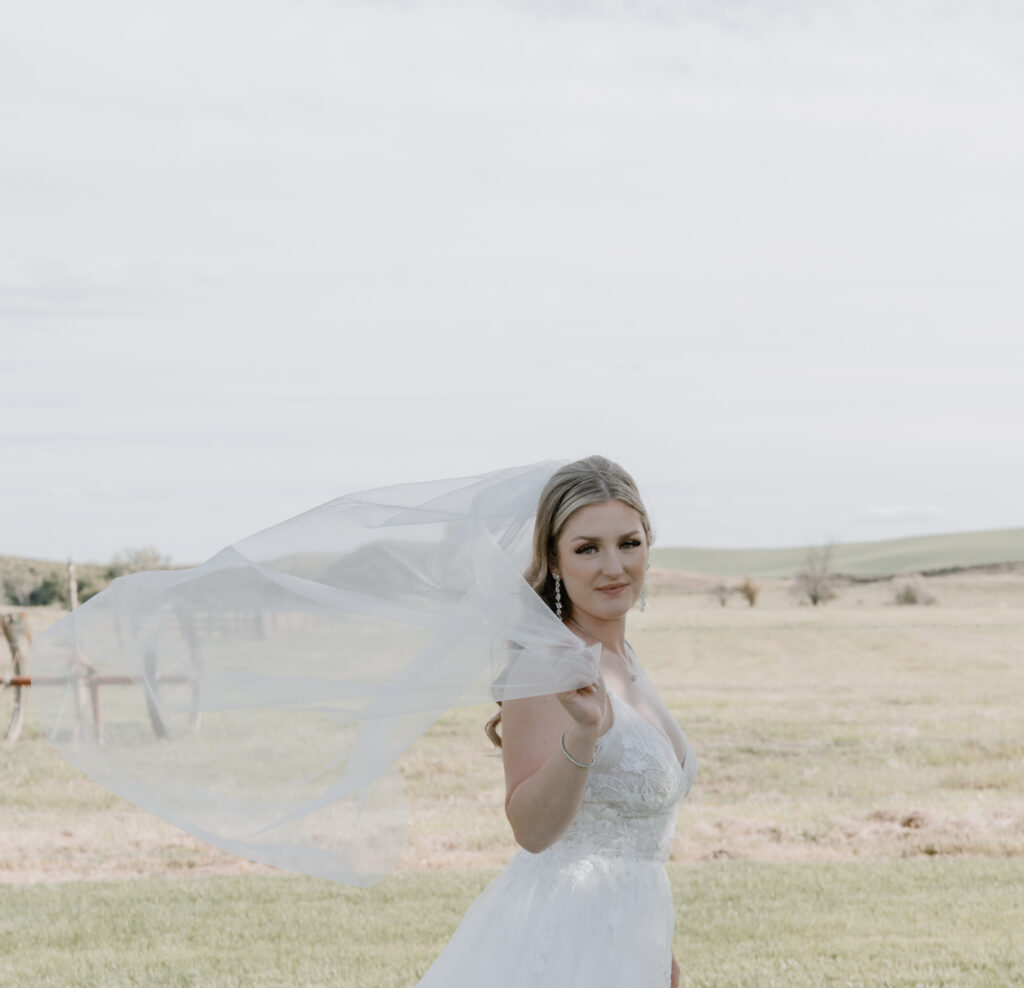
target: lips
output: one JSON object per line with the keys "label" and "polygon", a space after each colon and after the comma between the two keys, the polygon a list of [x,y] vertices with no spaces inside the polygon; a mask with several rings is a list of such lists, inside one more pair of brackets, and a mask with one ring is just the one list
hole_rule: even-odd
{"label": "lips", "polygon": [[610,594],[618,592],[627,588],[630,584],[619,584],[610,586],[597,588],[599,591]]}

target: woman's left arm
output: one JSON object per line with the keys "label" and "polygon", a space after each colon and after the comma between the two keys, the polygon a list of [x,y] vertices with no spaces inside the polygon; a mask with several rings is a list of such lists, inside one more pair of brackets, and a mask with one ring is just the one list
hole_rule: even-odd
{"label": "woman's left arm", "polygon": [[670,988],[678,988],[680,977],[680,970],[673,952],[672,957]]}

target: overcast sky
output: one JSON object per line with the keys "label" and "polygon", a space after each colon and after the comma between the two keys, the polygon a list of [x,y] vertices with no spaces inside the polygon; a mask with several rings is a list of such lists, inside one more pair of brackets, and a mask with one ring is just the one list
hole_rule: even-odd
{"label": "overcast sky", "polygon": [[1024,217],[1024,11],[1014,2],[575,3],[234,0],[40,3],[7,10],[0,45],[0,554],[104,561],[122,547],[153,544],[179,562],[197,562],[238,538],[339,494],[369,487],[604,451],[635,473],[665,545],[769,546],[1023,525]]}

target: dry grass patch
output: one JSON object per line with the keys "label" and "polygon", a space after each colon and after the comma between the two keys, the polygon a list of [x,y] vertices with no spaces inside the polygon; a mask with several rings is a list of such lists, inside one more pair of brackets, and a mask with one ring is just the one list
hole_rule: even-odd
{"label": "dry grass patch", "polygon": [[[934,581],[941,605],[927,608],[897,607],[886,584],[858,585],[824,608],[794,607],[782,582],[765,581],[757,606],[720,607],[694,586],[684,592],[658,591],[645,613],[633,616],[630,639],[696,748],[701,774],[682,812],[674,860],[697,861],[725,858],[770,861],[888,858],[943,855],[1024,856],[1024,646],[1024,576],[1012,573],[954,574]],[[121,875],[259,871],[258,867],[220,853],[120,800],[66,764],[30,722],[20,742],[0,749],[4,799],[0,807],[0,883]],[[410,811],[408,843],[401,870],[500,866],[515,849],[503,812],[503,772],[481,728],[493,706],[449,711],[399,763]],[[32,612],[35,631],[55,618],[56,611]]]}

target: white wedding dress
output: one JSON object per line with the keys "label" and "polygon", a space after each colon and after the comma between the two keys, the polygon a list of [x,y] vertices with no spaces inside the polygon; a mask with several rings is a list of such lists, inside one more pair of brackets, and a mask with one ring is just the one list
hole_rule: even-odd
{"label": "white wedding dress", "polygon": [[553,845],[537,855],[522,850],[473,903],[445,949],[419,983],[422,988],[669,988],[674,921],[671,891],[663,864],[669,853],[679,805],[690,789],[696,774],[696,759],[687,742],[682,766],[665,734],[609,690],[614,718],[612,727],[600,738],[579,811],[566,833]]}

